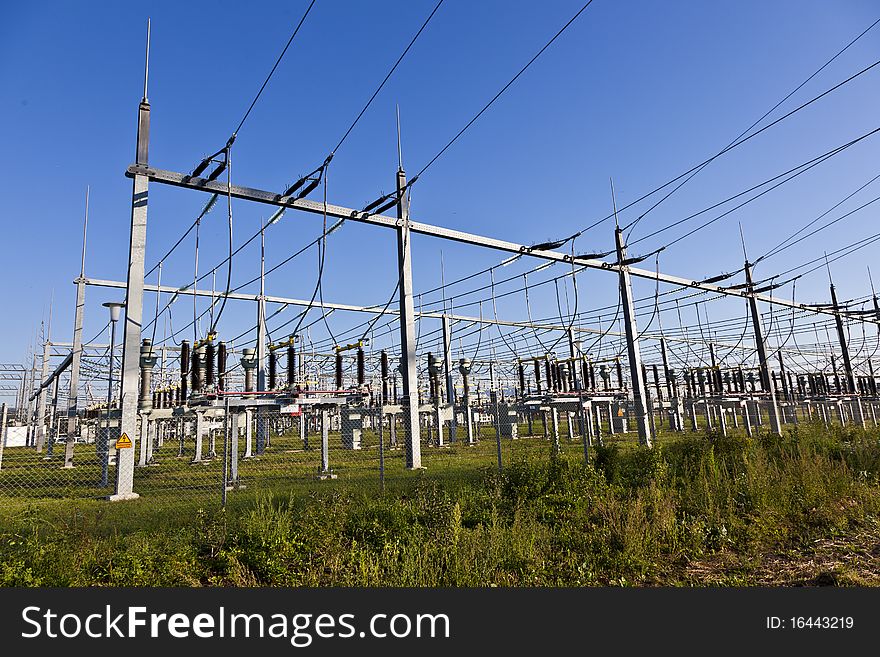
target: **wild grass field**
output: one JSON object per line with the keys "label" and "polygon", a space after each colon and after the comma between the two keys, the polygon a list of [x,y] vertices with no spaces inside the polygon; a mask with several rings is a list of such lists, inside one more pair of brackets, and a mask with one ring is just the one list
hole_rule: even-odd
{"label": "wild grass field", "polygon": [[482,440],[477,449],[452,448],[423,471],[389,476],[384,492],[353,477],[318,483],[311,477],[236,492],[222,509],[214,498],[152,496],[126,503],[62,499],[31,501],[20,499],[0,509],[0,583],[4,586],[476,586],[641,586],[880,585],[880,430],[804,424],[786,427],[785,436],[723,437],[714,433],[662,434],[652,450],[620,437],[592,450],[588,466],[577,443],[565,443],[559,456],[543,438],[523,439],[506,452],[503,473],[493,464],[494,440]]}

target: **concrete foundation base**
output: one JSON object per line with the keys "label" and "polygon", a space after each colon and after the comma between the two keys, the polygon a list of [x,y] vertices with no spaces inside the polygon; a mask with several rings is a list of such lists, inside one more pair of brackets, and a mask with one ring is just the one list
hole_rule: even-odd
{"label": "concrete foundation base", "polygon": [[115,495],[111,495],[106,498],[109,501],[121,501],[137,499],[141,496],[133,492],[131,493]]}

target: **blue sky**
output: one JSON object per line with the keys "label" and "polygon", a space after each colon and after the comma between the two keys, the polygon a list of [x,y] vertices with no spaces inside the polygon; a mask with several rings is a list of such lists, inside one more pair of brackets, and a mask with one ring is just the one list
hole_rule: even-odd
{"label": "blue sky", "polygon": [[[860,1],[617,2],[598,0],[413,187],[413,219],[530,244],[570,234],[611,211],[609,179],[613,177],[619,207],[716,153],[880,15],[876,2]],[[87,276],[125,280],[132,183],[122,174],[134,157],[137,102],[141,99],[146,18],[152,17],[150,164],[189,172],[203,156],[221,147],[241,117],[308,3],[297,2],[203,3],[32,2],[5,6],[0,31],[0,115],[4,128],[0,150],[0,209],[5,235],[4,270],[7,319],[0,327],[0,361],[22,362],[54,292],[53,339],[70,340],[86,185],[91,186]],[[413,173],[432,157],[582,5],[579,1],[532,2],[447,0],[337,155],[329,171],[328,192],[331,202],[358,208],[393,188],[396,165],[395,105],[400,104],[405,167]],[[243,129],[233,149],[233,182],[277,191],[322,162],[436,2],[319,0]],[[879,67],[719,159],[638,224],[633,240],[877,128]],[[750,253],[757,256],[877,175],[877,134],[661,254],[660,269],[698,279],[742,266],[738,222],[742,223]],[[323,299],[342,303],[382,304],[395,284],[394,235],[378,228],[348,224],[329,238]],[[439,285],[441,251],[446,281],[498,263],[504,254],[418,237],[413,242],[416,291]],[[147,268],[188,228],[206,200],[205,195],[153,185],[150,197]],[[772,275],[876,232],[873,205],[759,266],[756,278]],[[879,25],[770,116],[771,121],[880,58]],[[268,267],[320,234],[320,218],[290,212],[266,234]],[[314,248],[267,279],[267,293],[308,299],[315,283],[317,257]],[[874,244],[831,266],[842,299],[870,293],[865,267],[877,258]],[[226,210],[220,203],[201,226],[200,274],[226,256]],[[581,309],[616,303],[616,278],[600,271],[578,276]],[[193,243],[190,237],[163,266],[163,284],[181,286],[193,277]],[[119,299],[119,292],[89,288],[84,337],[93,337],[107,322],[103,301]],[[233,220],[236,244],[253,234],[270,210],[236,201]],[[254,323],[252,305],[230,302],[221,325],[221,338],[236,335]],[[797,300],[827,301],[827,275],[819,270],[797,281]],[[608,250],[613,244],[613,224],[607,222],[578,238],[577,251]],[[249,248],[233,261],[234,285],[258,274],[258,249]],[[551,318],[558,312],[552,284],[531,294],[532,315]],[[498,301],[499,316],[525,319],[524,296],[515,294]],[[879,195],[877,182],[829,215],[829,220]],[[640,243],[632,252],[646,252],[685,232],[691,223]],[[715,302],[706,309],[712,320],[741,316],[741,307]],[[175,329],[192,319],[192,304],[177,302],[173,314]],[[363,316],[330,316],[336,334],[364,320]],[[529,261],[500,270],[506,276],[540,264]],[[636,295],[652,295],[653,284],[639,280]],[[621,222],[632,221],[645,204],[621,215]],[[563,271],[552,269],[529,277],[534,282]],[[327,334],[319,323],[311,329],[316,342]],[[155,297],[148,296],[144,316],[151,319]],[[168,331],[163,317],[157,338]]]}

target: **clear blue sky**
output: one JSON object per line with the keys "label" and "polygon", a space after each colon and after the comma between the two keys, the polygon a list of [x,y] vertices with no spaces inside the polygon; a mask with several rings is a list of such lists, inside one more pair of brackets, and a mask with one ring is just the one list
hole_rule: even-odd
{"label": "clear blue sky", "polygon": [[[610,212],[609,178],[613,176],[619,207],[718,151],[880,15],[880,6],[866,0],[812,1],[663,2],[598,0],[413,188],[412,216],[418,220],[529,243],[567,235]],[[22,362],[54,290],[53,339],[70,340],[86,185],[92,186],[86,275],[125,281],[132,184],[122,174],[134,158],[137,103],[141,97],[146,19],[152,17],[150,164],[189,172],[202,156],[224,145],[306,7],[306,0],[212,3],[26,2],[5,5],[0,30],[0,170],[5,321],[0,327],[0,361]],[[405,166],[414,174],[582,6],[579,0],[544,2],[447,0],[336,157],[328,176],[330,201],[358,208],[393,188],[396,163],[394,104],[401,107]],[[366,2],[319,0],[243,129],[234,148],[233,182],[277,191],[322,162],[434,5],[434,0]],[[715,162],[638,225],[633,240],[878,127],[880,66]],[[877,175],[878,136],[872,137],[661,254],[661,270],[696,279],[738,268],[743,263],[737,223],[742,222],[751,255],[761,253]],[[353,224],[330,236],[323,293],[325,300],[361,304],[385,303],[395,284],[394,234]],[[148,269],[190,224],[206,200],[203,195],[154,185],[149,198]],[[501,261],[501,254],[420,237],[413,240],[416,290],[439,285],[441,248],[447,281]],[[770,276],[877,231],[873,205],[759,266],[756,277]],[[768,122],[880,58],[879,25],[769,117]],[[267,265],[272,265],[319,234],[320,219],[290,212],[268,232]],[[309,299],[316,273],[314,248],[267,279],[268,293]],[[879,246],[873,245],[832,265],[842,299],[869,293],[865,266],[876,260]],[[220,204],[203,223],[200,274],[225,256],[226,208]],[[615,303],[616,279],[600,271],[579,276],[581,308]],[[193,276],[193,242],[189,238],[164,266],[163,283],[180,286]],[[88,289],[85,337],[90,339],[107,321],[103,301],[122,298],[121,292]],[[268,209],[235,202],[235,243],[255,233]],[[229,302],[220,337],[236,335],[254,322],[252,305]],[[613,243],[613,224],[606,223],[578,238],[577,251],[607,250]],[[827,277],[821,270],[798,281],[798,300],[827,300]],[[233,284],[248,280],[258,273],[258,250],[249,247],[234,263]],[[531,298],[536,317],[557,313],[551,285]],[[499,313],[512,320],[525,318],[523,297],[515,295],[499,303]],[[877,182],[829,215],[830,219],[879,195]],[[646,252],[696,224],[692,222],[639,244],[632,252]],[[191,303],[177,302],[173,314],[175,329],[193,317]],[[361,322],[364,316],[330,317],[335,332]],[[708,310],[714,319],[742,314],[719,305]],[[538,265],[530,261],[503,269],[504,276]],[[636,293],[649,296],[653,285],[639,281]],[[144,316],[150,319],[154,297],[148,296]],[[630,222],[644,204],[620,217]],[[217,272],[218,288],[226,280],[224,267]]]}

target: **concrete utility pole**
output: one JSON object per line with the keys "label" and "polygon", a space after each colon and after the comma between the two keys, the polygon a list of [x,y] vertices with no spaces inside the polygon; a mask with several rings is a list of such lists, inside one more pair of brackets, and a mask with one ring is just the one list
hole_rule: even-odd
{"label": "concrete utility pole", "polygon": [[642,367],[634,307],[632,297],[631,281],[628,267],[623,264],[626,259],[626,247],[623,241],[622,229],[618,227],[615,231],[615,238],[619,271],[619,284],[626,336],[634,405],[635,419],[638,429],[640,443],[652,447],[653,439],[653,428],[648,416],[646,401],[647,393],[642,371]]}
{"label": "concrete utility pole", "polygon": [[[138,439],[138,389],[140,374],[140,356],[147,218],[149,178],[145,175],[134,175],[133,180],[130,244],[126,294],[126,305],[120,385],[120,402],[121,408],[120,435],[127,435],[133,444]],[[147,96],[149,56],[150,24],[148,19],[144,89],[143,97],[139,105],[136,156],[136,164],[147,167],[150,123],[150,107]],[[134,448],[118,449],[117,458],[115,493],[108,498],[113,501],[139,498],[133,490],[134,466]]]}
{"label": "concrete utility pole", "polygon": [[397,207],[398,223],[396,228],[399,278],[399,296],[401,363],[403,394],[402,405],[408,432],[406,447],[406,469],[421,469],[419,412],[418,414],[418,394],[414,308],[413,297],[411,245],[411,235],[409,223],[409,194],[406,188],[406,176],[401,162],[397,174],[397,184],[398,200]]}
{"label": "concrete utility pole", "polygon": [[[769,391],[770,401],[770,417],[771,429],[776,435],[781,435],[781,426],[774,382],[769,373],[769,366],[767,360],[766,349],[756,296],[752,293],[748,299],[752,320],[756,346],[759,359],[760,376],[764,390]],[[751,264],[746,260],[744,266],[747,289],[750,293],[754,289],[751,272]]]}

